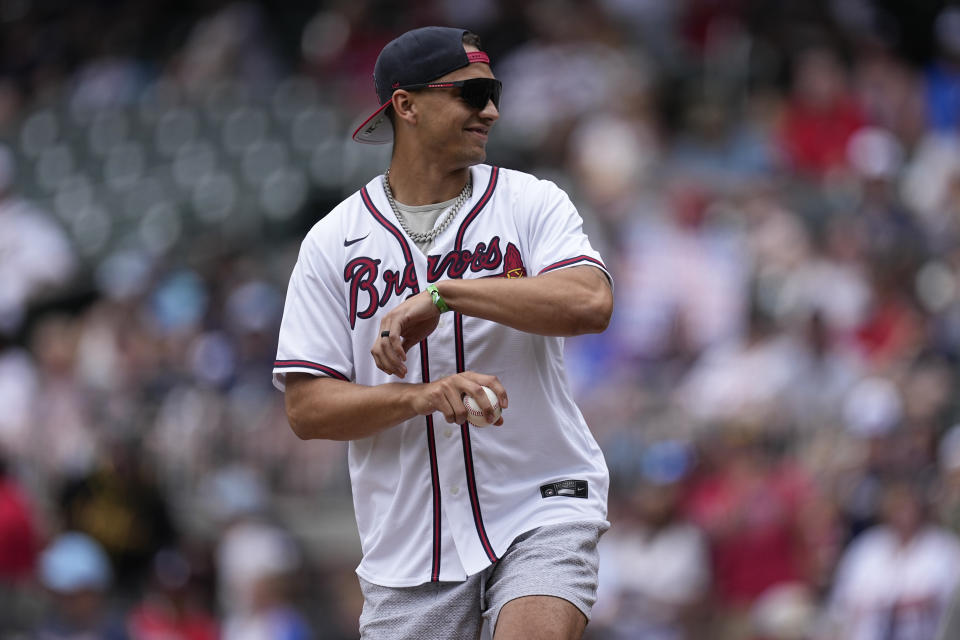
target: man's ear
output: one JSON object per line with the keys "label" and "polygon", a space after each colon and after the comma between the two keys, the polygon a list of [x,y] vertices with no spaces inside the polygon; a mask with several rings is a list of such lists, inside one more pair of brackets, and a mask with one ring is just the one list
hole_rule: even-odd
{"label": "man's ear", "polygon": [[392,106],[396,118],[404,121],[410,124],[416,124],[417,118],[417,111],[415,101],[410,93],[404,90],[396,90],[392,97]]}

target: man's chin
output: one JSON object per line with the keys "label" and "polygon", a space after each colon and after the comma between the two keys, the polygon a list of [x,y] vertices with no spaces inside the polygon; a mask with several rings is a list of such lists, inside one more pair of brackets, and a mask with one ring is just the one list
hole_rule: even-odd
{"label": "man's chin", "polygon": [[469,165],[470,166],[478,164],[482,164],[486,159],[486,152],[485,148],[479,148],[471,153],[468,159]]}

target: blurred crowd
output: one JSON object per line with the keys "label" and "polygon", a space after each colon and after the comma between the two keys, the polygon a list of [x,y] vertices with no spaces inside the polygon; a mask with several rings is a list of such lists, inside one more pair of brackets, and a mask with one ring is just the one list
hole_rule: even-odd
{"label": "blurred crowd", "polygon": [[601,585],[589,638],[676,640],[933,640],[952,611],[960,577],[960,4],[861,0],[510,1],[502,0],[335,1],[307,3],[200,2],[0,2],[0,636],[30,638],[345,638],[355,637],[361,597],[352,572],[359,554],[342,443],[299,441],[289,429],[270,374],[286,283],[305,229],[387,164],[389,148],[360,148],[347,135],[375,101],[370,72],[381,46],[405,29],[428,24],[462,25],[478,33],[504,86],[501,118],[491,136],[488,161],[554,180],[571,195],[615,279],[616,310],[608,332],[567,341],[569,380],[611,467],[610,530],[601,543]]}

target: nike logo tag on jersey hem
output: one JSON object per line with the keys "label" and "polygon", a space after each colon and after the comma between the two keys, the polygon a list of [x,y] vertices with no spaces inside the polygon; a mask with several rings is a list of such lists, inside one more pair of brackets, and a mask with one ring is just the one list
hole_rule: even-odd
{"label": "nike logo tag on jersey hem", "polygon": [[369,232],[364,236],[351,240],[344,240],[344,246],[347,247],[363,240],[369,236]]}
{"label": "nike logo tag on jersey hem", "polygon": [[564,480],[541,486],[540,491],[543,498],[556,497],[569,497],[586,499],[588,496],[588,483],[584,480]]}

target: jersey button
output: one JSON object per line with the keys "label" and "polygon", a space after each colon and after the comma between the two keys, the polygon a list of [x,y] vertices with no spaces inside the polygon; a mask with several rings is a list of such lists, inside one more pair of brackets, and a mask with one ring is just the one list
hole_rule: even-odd
{"label": "jersey button", "polygon": [[444,430],[443,435],[447,438],[448,438],[452,437],[453,433],[453,429],[448,427]]}
{"label": "jersey button", "polygon": [[459,486],[454,486],[450,488],[450,493],[455,496],[459,494],[460,489]]}

